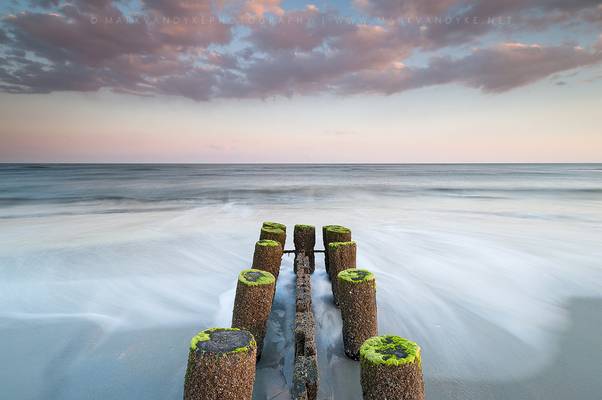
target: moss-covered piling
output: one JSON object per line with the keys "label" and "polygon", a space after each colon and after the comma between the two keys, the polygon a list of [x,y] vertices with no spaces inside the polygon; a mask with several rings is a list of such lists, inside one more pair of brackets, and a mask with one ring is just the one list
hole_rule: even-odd
{"label": "moss-covered piling", "polygon": [[262,223],[262,227],[266,227],[271,228],[280,229],[286,232],[286,225],[277,222],[273,222],[267,221]]}
{"label": "moss-covered piling", "polygon": [[184,400],[251,400],[255,375],[256,351],[256,343],[251,333],[245,330],[230,328],[211,328],[203,331],[196,335],[191,341],[184,387]]}
{"label": "moss-covered piling", "polygon": [[315,269],[315,256],[314,252],[315,242],[315,226],[309,225],[299,224],[294,226],[294,239],[295,251],[297,255],[302,250],[309,259],[310,273],[313,273]]}
{"label": "moss-covered piling", "polygon": [[421,363],[420,347],[416,343],[397,336],[376,336],[365,341],[360,348],[361,382],[364,400],[424,400],[424,384]]}
{"label": "moss-covered piling", "polygon": [[272,240],[261,240],[256,242],[253,259],[252,269],[256,269],[270,272],[277,280],[279,273],[283,252],[282,246],[278,241]]}
{"label": "moss-covered piling", "polygon": [[354,241],[348,242],[329,242],[327,255],[329,260],[329,274],[331,277],[331,283],[334,301],[337,306],[339,305],[337,292],[338,288],[338,280],[336,278],[340,272],[347,269],[356,268],[356,253],[357,247]]}
{"label": "moss-covered piling", "polygon": [[337,294],[343,322],[343,340],[345,353],[350,359],[358,360],[360,347],[364,341],[369,338],[377,335],[377,316],[376,293],[375,277],[372,273],[366,270],[358,269],[348,269],[339,273],[337,277],[338,283]]}
{"label": "moss-covered piling", "polygon": [[329,250],[328,244],[334,242],[351,242],[351,229],[338,225],[328,225],[322,227],[323,241],[325,253],[325,268],[331,280],[334,276],[330,275],[329,260],[328,254]]}
{"label": "moss-covered piling", "polygon": [[260,236],[260,240],[273,240],[278,241],[281,245],[283,249],[285,249],[286,235],[286,225],[275,222],[264,222],[261,229]]}
{"label": "moss-covered piling", "polygon": [[247,330],[252,333],[257,344],[257,360],[261,357],[263,342],[265,335],[267,322],[270,314],[275,288],[275,278],[270,272],[254,269],[244,270],[239,274],[236,293],[232,321],[232,327]]}

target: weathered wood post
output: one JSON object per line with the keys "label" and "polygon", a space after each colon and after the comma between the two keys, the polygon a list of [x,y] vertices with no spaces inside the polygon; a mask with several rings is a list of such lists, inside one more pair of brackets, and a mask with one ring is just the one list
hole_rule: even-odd
{"label": "weathered wood post", "polygon": [[281,244],[283,249],[285,249],[286,235],[286,226],[282,224],[274,222],[264,222],[261,229],[260,236],[260,240],[264,240],[264,239],[277,241]]}
{"label": "weathered wood post", "polygon": [[347,242],[351,241],[351,230],[345,227],[337,225],[327,225],[322,228],[324,248],[325,252],[325,267],[327,272],[330,280],[337,277],[330,274],[329,263],[329,259],[328,255],[329,251],[328,245],[332,242]]}
{"label": "weathered wood post", "polygon": [[312,308],[311,291],[311,280],[309,260],[302,250],[295,256],[296,286],[296,309],[295,328],[294,332],[295,338],[295,358],[293,374],[293,384],[291,390],[291,395],[293,400],[317,400],[319,382],[317,356],[315,336],[315,322]]}
{"label": "weathered wood post", "polygon": [[315,357],[301,356],[296,358],[293,373],[293,377],[292,400],[316,400],[318,391],[319,380],[317,362]]}
{"label": "weathered wood post", "polygon": [[294,228],[294,237],[295,253],[299,254],[302,250],[309,259],[309,272],[313,273],[315,269],[315,255],[314,251],[315,243],[315,226],[301,224],[297,224]]}
{"label": "weathered wood post", "polygon": [[255,378],[256,350],[256,343],[251,333],[247,331],[233,328],[212,328],[200,332],[191,340],[184,389],[184,400],[252,400],[253,385]]}
{"label": "weathered wood post", "polygon": [[337,277],[338,281],[338,291],[337,293],[341,311],[343,323],[343,338],[345,353],[351,359],[358,360],[360,347],[366,339],[377,335],[377,310],[375,284],[375,279],[373,274],[366,270],[356,269],[348,269],[339,273]]}
{"label": "weathered wood post", "polygon": [[243,270],[239,275],[236,292],[232,321],[232,327],[247,330],[252,333],[257,344],[257,359],[260,360],[267,322],[271,311],[272,303],[275,291],[275,278],[270,272],[253,269],[248,270]]}
{"label": "weathered wood post", "polygon": [[253,259],[252,268],[269,272],[277,279],[278,277],[282,259],[283,249],[281,245],[278,241],[270,240],[260,240],[256,242]]}
{"label": "weathered wood post", "polygon": [[335,305],[339,305],[337,290],[338,290],[338,281],[337,277],[340,272],[347,269],[356,268],[356,251],[357,247],[354,241],[348,242],[333,242],[329,243],[328,248],[329,269],[331,276],[336,277],[331,280],[332,291]]}
{"label": "weathered wood post", "polygon": [[420,347],[416,343],[397,336],[377,336],[366,340],[361,347],[360,352],[361,382],[364,400],[425,400],[424,385],[421,363]]}

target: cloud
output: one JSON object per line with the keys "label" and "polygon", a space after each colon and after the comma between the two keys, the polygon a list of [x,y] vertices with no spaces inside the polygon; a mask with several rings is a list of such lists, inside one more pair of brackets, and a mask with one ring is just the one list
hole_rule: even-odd
{"label": "cloud", "polygon": [[[570,45],[546,46],[508,42],[495,46],[479,46],[479,41],[497,27],[490,24],[399,24],[388,21],[346,23],[340,11],[310,5],[300,10],[286,10],[280,0],[142,0],[135,12],[126,12],[126,0],[46,0],[33,9],[5,17],[0,24],[0,90],[12,93],[48,93],[56,91],[94,91],[102,89],[139,95],[171,95],[206,101],[216,98],[259,98],[318,93],[394,93],[415,88],[440,84],[456,83],[494,94],[526,85],[555,73],[600,63],[602,37],[588,50]],[[520,29],[526,29],[526,21],[539,21],[538,30],[552,19],[581,24],[597,24],[601,16],[590,10],[602,10],[596,1],[588,0],[568,2],[557,0],[496,1],[436,0],[407,1],[358,0],[355,5],[369,15],[410,16],[449,14],[465,16],[511,15],[520,20]],[[461,58],[441,57],[439,50],[469,44],[480,47]],[[434,55],[424,67],[412,67],[408,59],[417,52]],[[266,23],[250,23],[244,19],[274,17]]]}
{"label": "cloud", "polygon": [[358,9],[373,16],[389,19],[399,19],[419,25],[430,18],[449,18],[460,23],[442,24],[423,23],[424,34],[430,48],[435,48],[462,43],[476,39],[490,32],[504,28],[498,21],[511,21],[512,29],[524,31],[542,30],[563,24],[587,23],[598,25],[602,24],[602,6],[599,0],[577,0],[573,1],[555,0],[399,0],[356,0],[354,3]]}
{"label": "cloud", "polygon": [[354,3],[358,9],[375,16],[388,18],[407,17],[452,16],[474,16],[484,18],[506,15],[516,15],[520,13],[541,12],[579,13],[583,10],[596,9],[600,4],[598,0],[575,0],[571,1],[559,0],[499,0],[495,1],[487,0],[355,0]]}
{"label": "cloud", "polygon": [[277,15],[283,15],[285,11],[281,6],[281,0],[246,0],[243,4],[240,14],[244,16],[262,16],[268,13],[271,13]]}
{"label": "cloud", "polygon": [[197,14],[211,14],[213,10],[214,4],[209,0],[142,0],[142,2],[147,9],[158,12],[162,15],[171,17],[192,15]]}
{"label": "cloud", "polygon": [[[227,56],[220,60],[216,52],[207,52],[209,45],[229,44],[231,37],[231,26],[221,22],[216,18],[210,23],[175,22],[157,23],[151,18],[162,12],[190,10],[209,11],[208,3],[193,1],[156,1],[144,3],[151,14],[145,14],[147,18],[129,19],[111,0],[83,1],[79,0],[61,4],[50,12],[24,12],[5,18],[4,23],[8,31],[12,33],[12,40],[5,35],[0,39],[12,49],[20,49],[36,57],[16,56],[8,52],[0,56],[2,63],[2,89],[9,92],[40,93],[65,90],[74,91],[91,91],[106,87],[117,91],[144,95],[153,94],[167,94],[180,95],[198,100],[207,100],[210,94],[207,82],[212,81],[202,75],[201,71],[210,70],[211,64],[224,65]],[[186,88],[183,82],[199,85],[196,89]]]}
{"label": "cloud", "polygon": [[596,42],[593,47],[594,47],[595,50],[599,52],[602,52],[602,34],[600,34],[597,41]]}
{"label": "cloud", "polygon": [[13,73],[8,73],[4,70],[0,71],[1,88],[6,92],[13,93],[50,93],[54,91],[78,91],[83,92],[96,91],[103,87],[104,80],[92,69],[79,66],[69,65],[48,68],[40,63],[29,61],[23,61],[20,69]]}
{"label": "cloud", "polygon": [[402,16],[407,17],[427,16],[440,15],[446,12],[453,6],[464,2],[460,0],[372,0],[354,0],[354,4],[361,10],[375,16],[389,18],[394,18]]}
{"label": "cloud", "polygon": [[[93,65],[105,60],[124,54],[133,53],[148,53],[161,44],[154,42],[145,24],[105,24],[91,23],[90,18],[70,6],[64,8],[63,14],[45,13],[23,13],[6,19],[7,24],[16,37],[13,46],[33,52],[38,56],[57,63],[74,62]],[[119,16],[119,12],[114,10],[104,14],[107,18]]]}
{"label": "cloud", "polygon": [[556,73],[593,65],[602,62],[602,53],[598,51],[589,52],[581,48],[567,45],[544,47],[536,44],[504,43],[490,48],[476,49],[469,55],[462,58],[437,57],[430,60],[428,66],[414,69],[405,67],[376,72],[372,71],[361,72],[344,78],[337,86],[337,90],[343,93],[356,93],[370,91],[389,94],[422,87],[452,83],[456,83],[493,93],[500,93],[544,79]]}
{"label": "cloud", "polygon": [[323,45],[326,40],[331,40],[346,32],[352,31],[354,28],[348,24],[325,23],[325,21],[329,21],[335,17],[334,12],[321,12],[314,6],[309,6],[304,10],[299,10],[282,13],[279,17],[271,23],[263,24],[250,24],[251,34],[246,38],[261,50],[271,51],[278,50],[302,50],[307,51]]}

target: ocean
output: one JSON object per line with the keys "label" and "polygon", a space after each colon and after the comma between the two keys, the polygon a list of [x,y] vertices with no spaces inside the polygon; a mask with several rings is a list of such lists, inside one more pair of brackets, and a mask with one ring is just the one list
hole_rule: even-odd
{"label": "ocean", "polygon": [[[400,335],[421,344],[427,399],[489,400],[558,399],[598,400],[602,393],[602,164],[340,165],[2,165],[0,169],[0,398],[13,400],[44,399],[70,400],[181,399],[189,341],[196,332],[209,327],[230,325],[237,273],[249,267],[262,220],[283,222],[290,228],[286,247],[291,248],[294,223],[318,225],[317,248],[321,248],[320,225],[338,224],[350,227],[358,246],[358,265],[376,274],[379,333]],[[333,305],[321,255],[312,279],[320,374],[320,399],[361,400],[358,363],[345,358],[342,347],[340,314]],[[254,399],[290,399],[293,354],[294,286],[291,256],[285,256],[255,384]]]}

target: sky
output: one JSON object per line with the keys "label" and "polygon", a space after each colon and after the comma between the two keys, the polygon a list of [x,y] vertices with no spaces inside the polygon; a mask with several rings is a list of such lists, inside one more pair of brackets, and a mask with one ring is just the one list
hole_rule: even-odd
{"label": "sky", "polygon": [[602,162],[602,0],[370,0],[309,2],[280,0],[53,0],[21,1],[7,0],[0,8],[0,162],[193,162],[432,163],[481,162]]}

